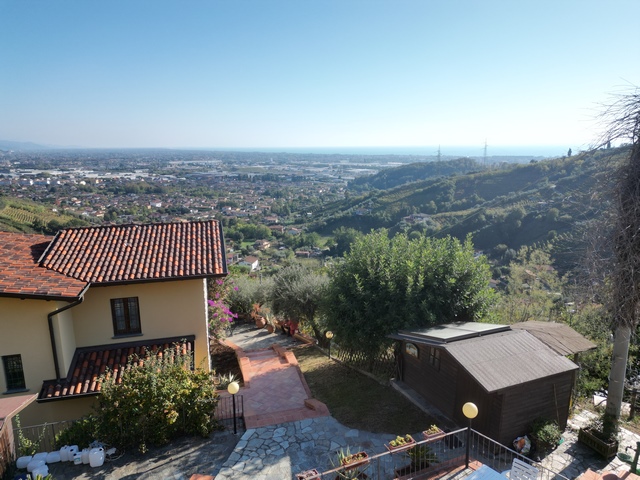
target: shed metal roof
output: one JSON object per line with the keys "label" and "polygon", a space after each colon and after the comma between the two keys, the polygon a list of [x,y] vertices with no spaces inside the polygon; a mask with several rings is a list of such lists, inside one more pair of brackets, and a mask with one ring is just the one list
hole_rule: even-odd
{"label": "shed metal roof", "polygon": [[474,322],[454,322],[456,323],[443,324],[425,328],[410,330],[402,330],[397,334],[404,337],[412,337],[421,340],[437,343],[445,343],[457,341],[467,338],[483,336],[511,329],[508,325]]}
{"label": "shed metal roof", "polygon": [[512,330],[479,337],[466,339],[441,346],[489,393],[501,390],[513,386],[578,369],[578,366],[565,357],[558,354],[533,335],[524,330]]}
{"label": "shed metal roof", "polygon": [[534,321],[528,321],[511,325],[511,328],[526,330],[555,351],[561,355],[570,355],[590,350],[596,348],[595,344],[574,330],[570,326],[561,323]]}

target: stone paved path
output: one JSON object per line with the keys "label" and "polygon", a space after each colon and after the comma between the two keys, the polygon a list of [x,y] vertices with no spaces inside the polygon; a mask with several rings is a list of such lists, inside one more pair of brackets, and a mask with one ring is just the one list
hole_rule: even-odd
{"label": "stone paved path", "polygon": [[369,452],[381,452],[385,450],[384,444],[389,440],[391,434],[375,434],[347,428],[330,416],[292,422],[284,424],[247,430],[242,437],[216,477],[216,480],[246,479],[259,480],[280,480],[293,478],[296,473],[313,468],[325,471],[333,468],[331,460],[337,450],[349,447],[351,452],[362,450]]}

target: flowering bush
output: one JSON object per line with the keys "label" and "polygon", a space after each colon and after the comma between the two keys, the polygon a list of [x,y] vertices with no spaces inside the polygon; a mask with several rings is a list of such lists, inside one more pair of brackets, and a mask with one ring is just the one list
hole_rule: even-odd
{"label": "flowering bush", "polygon": [[209,334],[216,338],[221,338],[225,336],[225,332],[232,322],[237,318],[237,314],[231,311],[227,303],[227,299],[230,291],[237,291],[238,287],[234,285],[233,279],[227,278],[223,279],[216,279],[209,282],[209,298],[208,302],[209,308]]}

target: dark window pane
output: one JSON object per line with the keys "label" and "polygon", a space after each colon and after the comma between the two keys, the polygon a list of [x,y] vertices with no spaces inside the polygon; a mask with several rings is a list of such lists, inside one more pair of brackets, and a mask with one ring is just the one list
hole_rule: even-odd
{"label": "dark window pane", "polygon": [[111,299],[114,330],[114,335],[123,335],[141,333],[140,316],[139,314],[138,297],[130,297],[128,298]]}
{"label": "dark window pane", "polygon": [[26,385],[21,358],[21,355],[2,356],[3,361],[7,386],[7,390],[25,389]]}

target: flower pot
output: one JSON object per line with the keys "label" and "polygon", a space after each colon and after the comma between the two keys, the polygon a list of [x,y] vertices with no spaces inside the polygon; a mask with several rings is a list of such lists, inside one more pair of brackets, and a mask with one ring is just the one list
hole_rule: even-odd
{"label": "flower pot", "polygon": [[265,327],[269,334],[273,334],[275,330],[275,329],[274,325],[270,324],[267,324]]}
{"label": "flower pot", "polygon": [[316,469],[312,469],[296,474],[296,480],[305,480],[314,478],[319,477],[319,473]]}
{"label": "flower pot", "polygon": [[385,444],[385,446],[389,452],[397,452],[409,450],[415,446],[416,442],[411,436],[408,436],[410,440],[405,440],[405,443],[401,445],[393,446],[392,446],[390,442],[389,444]]}
{"label": "flower pot", "polygon": [[363,452],[358,452],[345,457],[341,461],[341,466],[345,467],[345,471],[349,471],[361,466],[369,463],[369,458],[367,452],[361,451]]}
{"label": "flower pot", "polygon": [[255,318],[255,324],[257,328],[264,328],[266,324],[266,321],[264,317],[258,316],[256,317]]}
{"label": "flower pot", "polygon": [[612,442],[607,442],[599,438],[594,433],[591,428],[580,428],[578,436],[578,440],[600,454],[603,458],[608,459],[615,456],[618,450],[619,442],[616,440]]}
{"label": "flower pot", "polygon": [[422,432],[425,439],[425,440],[429,441],[433,441],[438,439],[444,437],[445,433],[441,429],[437,428],[434,432],[431,428],[429,431],[424,431]]}

